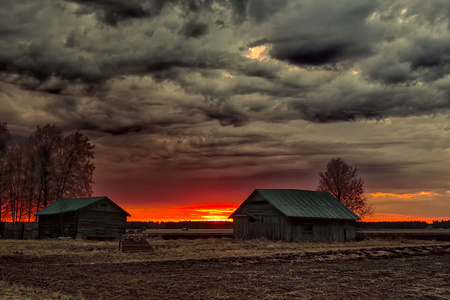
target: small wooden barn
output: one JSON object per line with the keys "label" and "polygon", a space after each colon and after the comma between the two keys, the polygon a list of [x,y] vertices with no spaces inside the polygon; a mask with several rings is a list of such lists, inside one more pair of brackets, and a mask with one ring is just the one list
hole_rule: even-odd
{"label": "small wooden barn", "polygon": [[84,239],[120,239],[125,232],[127,217],[131,215],[128,213],[106,196],[101,197],[79,198],[62,198],[37,213],[39,225],[39,238],[55,238],[61,236]]}
{"label": "small wooden barn", "polygon": [[257,189],[228,217],[233,219],[233,225],[234,237],[238,239],[266,238],[274,240],[280,240],[292,242],[316,241],[327,242],[338,242],[352,240],[356,237],[356,221],[359,217],[329,193],[290,189]]}

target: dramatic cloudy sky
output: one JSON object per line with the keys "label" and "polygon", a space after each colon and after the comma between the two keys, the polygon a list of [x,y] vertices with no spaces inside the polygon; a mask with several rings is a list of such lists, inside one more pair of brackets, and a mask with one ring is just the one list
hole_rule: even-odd
{"label": "dramatic cloudy sky", "polygon": [[365,185],[367,197],[374,205],[377,219],[450,218],[450,2],[446,0],[126,0],[44,0],[20,1],[0,0],[0,120],[6,121],[14,136],[26,136],[38,125],[54,123],[66,132],[81,130],[95,145],[95,195],[106,195],[124,207],[136,218],[189,218],[227,214],[257,188],[286,188],[315,189],[318,183],[318,174],[332,157],[340,157],[358,168]]}

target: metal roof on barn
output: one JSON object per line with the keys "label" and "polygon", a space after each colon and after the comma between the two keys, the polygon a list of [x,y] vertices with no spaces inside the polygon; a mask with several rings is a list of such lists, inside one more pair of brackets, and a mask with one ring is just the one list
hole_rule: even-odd
{"label": "metal roof on barn", "polygon": [[102,200],[107,200],[113,205],[117,207],[124,212],[128,216],[132,216],[107,197],[105,196],[101,196],[99,197],[77,198],[63,198],[59,199],[50,205],[35,214],[37,216],[58,214],[72,212],[85,208],[98,202]]}
{"label": "metal roof on barn", "polygon": [[258,194],[261,196],[283,214],[288,217],[293,217],[317,219],[357,220],[361,218],[328,192],[322,192],[291,189],[256,189],[241,205],[230,217],[231,218],[238,213],[240,209],[245,203],[253,198]]}

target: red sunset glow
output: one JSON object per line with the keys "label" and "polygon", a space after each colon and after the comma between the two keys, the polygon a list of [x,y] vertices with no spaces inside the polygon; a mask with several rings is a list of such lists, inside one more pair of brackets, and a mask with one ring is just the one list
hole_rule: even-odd
{"label": "red sunset glow", "polygon": [[152,221],[156,222],[181,221],[232,221],[227,219],[238,206],[224,205],[209,206],[203,205],[198,206],[182,207],[160,207],[156,208],[140,207],[130,207],[124,206],[124,209],[132,215],[132,216],[127,219],[130,221]]}
{"label": "red sunset glow", "polygon": [[[411,216],[396,214],[374,214],[374,216],[367,217],[363,218],[362,219],[363,222],[408,222],[417,221],[431,223],[440,219],[435,218],[426,218],[419,216]],[[445,218],[440,218],[443,219]]]}
{"label": "red sunset glow", "polygon": [[[223,199],[215,204],[205,204],[205,198],[201,201],[202,203],[196,205],[192,202],[193,205],[187,206],[156,206],[152,207],[148,206],[131,206],[123,205],[124,209],[129,212],[132,216],[127,219],[130,221],[144,221],[165,222],[172,221],[176,222],[181,221],[233,221],[228,218],[237,207],[245,200],[248,195],[240,196],[235,195],[231,198],[237,200],[228,202]],[[391,212],[396,210],[392,208],[395,204],[391,199],[397,199],[400,201],[405,201],[411,199],[414,201],[426,197],[425,199],[432,197],[438,197],[438,194],[430,192],[419,192],[415,193],[399,194],[384,192],[369,193],[372,203],[378,208],[372,216],[364,217],[362,222],[381,222],[420,221],[430,223],[437,220],[445,220],[449,218],[445,214],[433,216],[427,216],[427,214],[410,214],[398,212]],[[196,197],[193,194],[192,199]]]}
{"label": "red sunset glow", "polygon": [[[142,221],[165,222],[194,221],[232,221],[232,219],[227,219],[238,206],[217,206],[219,207],[212,206],[199,208],[191,207],[170,207],[154,209],[150,208],[125,207],[123,208],[133,216],[128,218],[129,221]],[[363,218],[362,222],[398,222],[402,221],[406,222],[415,221],[421,221],[429,223],[438,220],[446,219],[449,217],[442,216],[441,218],[431,217],[425,217],[418,215],[411,215],[376,213],[372,216]]]}

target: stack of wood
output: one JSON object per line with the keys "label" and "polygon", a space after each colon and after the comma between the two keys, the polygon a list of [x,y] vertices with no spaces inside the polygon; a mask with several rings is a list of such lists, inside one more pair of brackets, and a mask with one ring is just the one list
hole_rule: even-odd
{"label": "stack of wood", "polygon": [[125,253],[138,252],[149,252],[154,250],[147,240],[146,236],[142,234],[126,234],[128,235],[124,235],[121,241],[119,241],[119,251],[121,251]]}

